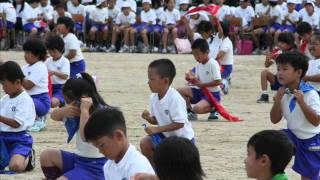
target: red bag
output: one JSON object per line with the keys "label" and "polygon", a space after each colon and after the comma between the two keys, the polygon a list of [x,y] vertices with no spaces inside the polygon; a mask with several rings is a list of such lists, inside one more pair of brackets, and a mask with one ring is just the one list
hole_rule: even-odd
{"label": "red bag", "polygon": [[253,42],[250,40],[246,40],[242,39],[244,40],[239,40],[237,43],[237,54],[240,55],[250,55],[252,54],[253,46]]}

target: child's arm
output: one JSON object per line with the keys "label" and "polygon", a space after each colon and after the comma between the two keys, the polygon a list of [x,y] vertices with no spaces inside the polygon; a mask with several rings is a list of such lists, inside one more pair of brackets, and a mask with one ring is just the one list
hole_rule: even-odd
{"label": "child's arm", "polygon": [[142,118],[148,121],[150,124],[157,125],[158,123],[155,117],[150,115],[150,114],[146,109],[142,114]]}
{"label": "child's arm", "polygon": [[78,52],[74,49],[70,49],[69,52],[69,54],[65,57],[70,60],[74,58],[76,56],[76,52]]}
{"label": "child's arm", "polygon": [[0,117],[0,123],[6,124],[7,125],[13,128],[19,128],[21,126],[16,120],[8,118],[1,116]]}
{"label": "child's arm", "polygon": [[80,116],[80,108],[78,107],[77,106],[75,102],[71,102],[73,103],[69,104],[64,107],[55,109],[51,114],[51,119],[55,120],[56,121],[63,121],[63,118],[66,117],[73,117]]}
{"label": "child's arm", "polygon": [[214,24],[215,26],[216,27],[218,32],[218,36],[220,39],[223,38],[224,35],[223,32],[221,25],[219,21],[216,16],[213,16],[212,19],[213,26]]}
{"label": "child's arm", "polygon": [[27,90],[28,90],[32,89],[35,85],[32,81],[25,79],[24,79],[22,83],[23,87]]}
{"label": "child's arm", "polygon": [[274,124],[279,123],[282,118],[281,101],[281,100],[285,93],[285,88],[283,87],[281,87],[278,91],[274,98],[274,103],[271,110],[270,114],[271,122]]}
{"label": "child's arm", "polygon": [[131,176],[130,180],[159,180],[157,176],[153,174],[142,173],[139,173],[135,174],[132,178]]}
{"label": "child's arm", "polygon": [[163,132],[175,131],[176,130],[184,127],[184,123],[179,123],[173,122],[173,123],[163,126],[153,127],[149,127],[145,128],[145,132],[150,135],[153,134],[155,134]]}
{"label": "child's arm", "polygon": [[319,126],[320,122],[320,116],[310,107],[306,104],[304,100],[304,96],[302,92],[297,90],[294,90],[294,95],[302,110],[305,116],[310,123],[315,126]]}
{"label": "child's arm", "polygon": [[206,83],[202,83],[202,82],[198,80],[194,73],[190,70],[187,74],[186,72],[186,79],[196,86],[200,87],[198,88],[207,87],[212,87],[219,86],[221,83],[221,79],[214,80],[210,82]]}
{"label": "child's arm", "polygon": [[49,71],[50,76],[51,75],[54,75],[61,79],[65,80],[68,79],[69,76],[66,74],[56,71]]}
{"label": "child's arm", "polygon": [[266,68],[270,67],[274,62],[272,60],[272,54],[270,53],[269,52],[266,56],[265,63],[264,64]]}
{"label": "child's arm", "polygon": [[315,82],[320,82],[320,74],[316,74],[318,75],[306,76],[308,75],[304,76],[303,80],[306,82],[308,81]]}
{"label": "child's arm", "polygon": [[84,97],[86,98],[81,98],[81,102],[80,109],[81,110],[80,117],[80,124],[79,128],[80,134],[81,139],[84,141],[86,140],[84,133],[84,128],[90,116],[90,114],[89,110],[93,103],[91,98],[89,97]]}

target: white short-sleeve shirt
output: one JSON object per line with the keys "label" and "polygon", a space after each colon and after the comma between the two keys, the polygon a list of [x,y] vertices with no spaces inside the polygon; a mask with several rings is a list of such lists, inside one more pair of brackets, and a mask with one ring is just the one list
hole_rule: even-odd
{"label": "white short-sleeve shirt", "polygon": [[[218,63],[215,59],[211,58],[206,64],[198,63],[195,67],[195,74],[198,80],[202,82],[203,83],[208,83],[217,80],[221,80],[221,76],[220,67]],[[217,86],[216,87],[212,87],[208,88],[211,92],[219,92],[221,87]]]}
{"label": "white short-sleeve shirt", "polygon": [[12,22],[12,23],[16,23],[16,11],[13,5],[11,4],[13,3],[4,2],[2,3],[0,3],[0,13],[5,13],[6,17],[6,20]]}
{"label": "white short-sleeve shirt", "polygon": [[42,12],[39,6],[35,8],[34,8],[30,6],[25,6],[24,9],[25,7],[22,19],[23,25],[27,24],[28,22],[29,24],[28,20],[31,19],[36,18],[42,14]]}
{"label": "white short-sleeve shirt", "polygon": [[[300,14],[295,10],[291,13],[290,14],[287,10],[283,15],[283,20],[287,15],[289,19],[294,22],[298,22],[300,18]],[[286,25],[293,25],[288,21],[286,21]]]}
{"label": "white short-sleeve shirt", "polygon": [[54,10],[53,7],[49,4],[46,5],[48,6],[40,6],[40,9],[43,15],[44,15],[44,19],[48,20],[52,20],[53,18],[53,14]]}
{"label": "white short-sleeve shirt", "polygon": [[106,8],[99,8],[97,6],[95,10],[91,12],[90,17],[90,19],[97,22],[106,23],[109,15],[108,13],[108,9]]}
{"label": "white short-sleeve shirt", "polygon": [[82,157],[91,158],[100,158],[104,157],[103,154],[100,153],[98,148],[97,148],[91,144],[87,143],[88,142],[83,141],[80,135],[80,131],[79,129],[76,133],[76,149],[75,154],[76,154]]}
{"label": "white short-sleeve shirt", "polygon": [[25,91],[27,91],[29,95],[36,95],[49,92],[48,91],[48,71],[46,66],[44,62],[40,61],[37,62],[31,65],[25,65],[22,69],[26,79],[30,81],[34,84],[34,87],[32,89],[28,90]]}
{"label": "white short-sleeve shirt", "polygon": [[228,38],[230,37],[227,37],[223,39],[222,42],[220,49],[221,52],[222,50],[225,54],[221,62],[222,65],[232,65],[233,63],[233,46],[232,41]]}
{"label": "white short-sleeve shirt", "polygon": [[219,21],[223,21],[225,17],[226,16],[231,14],[230,9],[230,7],[226,5],[225,5],[221,6],[221,7],[218,11],[216,15],[216,17],[217,17]]}
{"label": "white short-sleeve shirt", "polygon": [[28,12],[28,9],[31,8],[29,4],[25,2],[24,4],[24,8],[25,9],[21,10],[22,6],[19,4],[16,5],[16,13],[17,17],[23,18],[25,12]]}
{"label": "white short-sleeve shirt", "polygon": [[207,14],[200,12],[199,13],[199,17],[196,21],[194,18],[193,20],[190,16],[189,25],[191,29],[197,28],[195,27],[202,21],[209,21],[209,18]]}
{"label": "white short-sleeve shirt", "polygon": [[247,7],[248,8],[244,9],[239,6],[240,7],[237,7],[234,13],[235,17],[240,18],[244,19],[243,20],[243,24],[241,25],[245,26],[252,21],[252,19],[255,15],[254,10],[251,6],[247,6]]}
{"label": "white short-sleeve shirt", "polygon": [[159,126],[163,126],[168,125],[174,123],[183,123],[184,127],[180,128],[180,129],[168,132],[163,132],[163,134],[167,137],[175,136],[182,137],[186,138],[190,140],[194,138],[194,132],[191,124],[188,120],[187,110],[186,106],[186,102],[176,89],[170,87],[167,91],[165,95],[162,99],[159,99],[159,95],[157,93],[153,93],[150,98],[151,107],[151,111],[150,112],[152,116],[156,118],[157,121]]}
{"label": "white short-sleeve shirt", "polygon": [[116,3],[116,7],[121,10],[122,10],[123,4],[126,2],[128,2],[130,5],[131,10],[135,12],[138,12],[136,11],[137,9],[137,4],[135,0],[117,0]]}
{"label": "white short-sleeve shirt", "polygon": [[[46,62],[46,66],[47,64],[48,71],[56,71],[69,76],[70,74],[70,63],[68,59],[63,56],[61,56],[61,58],[55,61],[52,57],[48,58]],[[52,74],[51,79],[52,84],[66,84],[64,83],[68,80],[62,79],[54,75],[53,76]]]}
{"label": "white short-sleeve shirt", "polygon": [[283,12],[280,6],[279,5],[275,5],[277,6],[271,8],[270,13],[271,18],[276,17],[276,19],[275,23],[282,24],[282,18],[283,20],[282,16],[282,12]]}
{"label": "white short-sleeve shirt", "polygon": [[120,25],[127,24],[134,24],[136,21],[136,17],[135,13],[131,12],[130,12],[128,16],[124,15],[124,13],[122,12],[120,13],[119,14],[116,19],[116,24]]}
{"label": "white short-sleeve shirt", "polygon": [[[315,59],[317,60],[309,60],[309,65],[308,69],[306,73],[306,76],[309,76],[320,75],[320,59]],[[309,81],[311,82],[307,82],[313,85],[316,89],[318,91],[320,91],[320,82],[313,82]]]}
{"label": "white short-sleeve shirt", "polygon": [[[310,123],[305,116],[300,106],[297,101],[294,110],[290,113],[289,104],[291,100],[295,96],[292,94],[285,94],[282,99],[281,102],[281,108],[283,116],[287,121],[287,127],[300,139],[308,139],[320,133],[320,126],[315,127],[315,126]],[[304,94],[304,100],[307,106],[311,108],[317,115],[320,115],[320,101],[318,93],[314,90],[312,90]]]}
{"label": "white short-sleeve shirt", "polygon": [[108,8],[108,18],[112,18],[113,22],[115,22],[117,17],[120,12],[121,11],[117,8],[115,7],[112,9]]}
{"label": "white short-sleeve shirt", "polygon": [[76,56],[70,60],[71,64],[73,62],[77,62],[83,60],[84,58],[80,47],[80,43],[77,37],[72,33],[68,33],[63,39],[65,44],[65,49],[64,56],[67,56],[69,54],[70,50],[76,50]]}
{"label": "white short-sleeve shirt", "polygon": [[105,179],[108,180],[129,180],[137,173],[142,173],[155,174],[155,173],[150,163],[145,156],[143,156],[139,151],[138,152],[134,146],[130,145],[128,149],[122,159],[117,163],[113,160],[108,160],[105,164],[103,168],[104,174]]}
{"label": "white short-sleeve shirt", "polygon": [[85,10],[85,6],[81,4],[77,5],[79,6],[74,6],[71,1],[68,1],[67,4],[67,9],[70,14],[80,14],[84,16],[84,18],[86,14]]}
{"label": "white short-sleeve shirt", "polygon": [[301,9],[299,12],[301,16],[302,22],[307,22],[314,28],[319,28],[319,16],[315,11],[310,17],[309,15],[305,9]]}
{"label": "white short-sleeve shirt", "polygon": [[220,47],[222,42],[222,38],[221,37],[220,39],[218,34],[214,36],[213,39],[209,38],[208,40],[207,38],[207,41],[209,45],[210,52],[209,54],[209,58],[214,58],[215,60],[219,52]]}
{"label": "white short-sleeve shirt", "polygon": [[157,19],[155,11],[152,9],[151,9],[147,12],[144,11],[144,9],[141,13],[141,21],[145,23],[153,22],[152,23],[154,26],[156,23],[156,17]]}
{"label": "white short-sleeve shirt", "polygon": [[159,21],[158,24],[162,25],[162,20],[164,15],[164,11],[163,7],[159,7],[158,9],[154,9],[154,10],[156,14],[156,19]]}
{"label": "white short-sleeve shirt", "polygon": [[10,98],[9,95],[5,95],[1,100],[0,98],[0,115],[7,118],[13,119],[19,123],[21,127],[17,128],[13,128],[9,126],[2,123],[0,123],[0,132],[18,132],[26,130],[33,125],[36,117],[35,107],[32,99],[27,92],[24,91],[17,96],[13,98]]}
{"label": "white short-sleeve shirt", "polygon": [[262,16],[267,15],[269,14],[265,14],[269,8],[271,6],[267,5],[266,6],[261,3],[258,4],[256,4],[255,9],[255,14],[258,16]]}
{"label": "white short-sleeve shirt", "polygon": [[178,20],[179,22],[180,18],[180,12],[176,9],[171,10],[173,11],[169,11],[168,9],[164,11],[163,17],[162,21],[166,24],[165,25],[173,24],[173,25],[177,23]]}

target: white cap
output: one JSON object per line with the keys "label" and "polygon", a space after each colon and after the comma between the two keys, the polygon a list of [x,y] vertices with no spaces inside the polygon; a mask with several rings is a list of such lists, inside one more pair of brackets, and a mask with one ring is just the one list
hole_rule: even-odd
{"label": "white cap", "polygon": [[151,0],[142,0],[142,3],[147,3],[152,4]]}
{"label": "white cap", "polygon": [[179,5],[184,4],[190,4],[189,0],[179,0]]}
{"label": "white cap", "polygon": [[288,3],[296,4],[297,3],[296,0],[287,0],[287,4]]}
{"label": "white cap", "polygon": [[305,5],[307,4],[311,4],[314,8],[315,7],[314,3],[315,2],[311,0],[307,0],[305,3]]}
{"label": "white cap", "polygon": [[99,6],[105,1],[107,0],[97,0],[96,6]]}
{"label": "white cap", "polygon": [[130,7],[130,3],[126,1],[122,4],[121,8],[122,6],[122,8],[126,7]]}

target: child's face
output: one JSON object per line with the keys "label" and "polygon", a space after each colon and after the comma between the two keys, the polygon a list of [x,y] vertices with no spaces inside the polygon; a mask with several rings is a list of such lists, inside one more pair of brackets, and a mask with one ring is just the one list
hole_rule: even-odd
{"label": "child's face", "polygon": [[130,11],[130,7],[124,7],[123,10],[124,15],[127,16],[129,15]]}
{"label": "child's face", "polygon": [[263,0],[261,1],[263,5],[268,5],[269,1],[267,0]]}
{"label": "child's face", "polygon": [[48,51],[49,55],[54,59],[52,60],[57,60],[61,58],[62,54],[61,52],[55,49],[51,50],[53,49],[48,49]]}
{"label": "child's face", "polygon": [[306,10],[309,15],[312,15],[314,11],[314,8],[312,4],[306,4],[305,7]]}
{"label": "child's face", "polygon": [[261,178],[261,174],[263,174],[263,173],[268,166],[264,167],[264,164],[266,164],[262,162],[262,158],[258,158],[257,160],[255,149],[251,146],[249,146],[247,150],[247,157],[244,162],[245,163],[245,167],[247,175],[250,178]]}
{"label": "child's face", "polygon": [[28,51],[24,51],[24,55],[26,62],[30,65],[31,65],[37,62],[38,60],[39,62],[39,57],[35,56],[35,55]]}
{"label": "child's face", "polygon": [[292,3],[288,3],[287,5],[288,9],[289,12],[293,12],[295,9],[295,7],[296,5]]}
{"label": "child's face", "polygon": [[209,60],[209,51],[205,52],[205,53],[200,51],[199,49],[192,49],[192,53],[197,62],[204,64]]}
{"label": "child's face", "polygon": [[39,3],[37,2],[33,2],[32,4],[31,2],[31,7],[34,8],[38,7],[39,5]]}
{"label": "child's face", "polygon": [[19,80],[15,80],[17,81],[13,82],[6,80],[2,80],[4,81],[0,81],[0,82],[2,85],[3,91],[10,96],[13,96],[17,94],[21,88],[21,81]]}
{"label": "child's face", "polygon": [[287,51],[292,47],[288,44],[280,41],[278,43],[278,47],[283,51]]}
{"label": "child's face", "polygon": [[302,71],[301,69],[295,70],[293,66],[290,64],[279,64],[277,65],[278,79],[280,83],[281,84],[285,86],[291,85],[291,84],[296,82],[298,79],[300,82]]}
{"label": "child's face", "polygon": [[175,1],[173,0],[169,0],[167,4],[167,6],[168,10],[172,11],[174,9],[175,5]]}
{"label": "child's face", "polygon": [[248,6],[248,2],[241,2],[241,5],[240,5],[242,9],[246,9]]}
{"label": "child's face", "polygon": [[78,6],[80,4],[78,0],[73,0],[71,1],[74,6]]}
{"label": "child's face", "polygon": [[162,91],[167,85],[167,78],[162,78],[159,74],[157,69],[155,68],[149,68],[148,71],[148,84],[150,89],[152,93],[158,93]]}
{"label": "child's face", "polygon": [[309,48],[311,53],[314,57],[319,58],[320,56],[320,41],[315,38],[312,38],[310,44]]}
{"label": "child's face", "polygon": [[149,11],[150,9],[150,4],[148,3],[143,3],[143,10],[145,11]]}
{"label": "child's face", "polygon": [[188,4],[181,4],[180,7],[181,10],[186,11],[188,10]]}
{"label": "child's face", "polygon": [[41,0],[40,2],[41,6],[47,6],[48,4],[48,0]]}
{"label": "child's face", "polygon": [[66,24],[59,24],[58,23],[57,28],[58,33],[59,33],[63,35],[67,34],[68,32],[68,30],[66,26],[64,25]]}
{"label": "child's face", "polygon": [[191,18],[195,20],[199,19],[200,15],[198,14],[193,14],[195,15],[191,15]]}
{"label": "child's face", "polygon": [[311,42],[310,41],[312,36],[312,32],[308,33],[303,34],[305,35],[300,36],[303,41]]}
{"label": "child's face", "polygon": [[58,14],[60,17],[64,16],[65,10],[66,9],[59,7],[61,8],[57,8],[57,10],[56,10]]}
{"label": "child's face", "polygon": [[115,4],[114,0],[109,0],[108,3],[108,7],[111,9],[113,9],[115,5]]}
{"label": "child's face", "polygon": [[108,6],[108,5],[107,1],[103,1],[105,2],[102,2],[100,6],[101,6],[101,8],[109,7]]}
{"label": "child's face", "polygon": [[[92,142],[93,145],[97,148],[98,148],[100,153],[104,155],[107,159],[114,160],[118,160],[119,158],[122,159],[118,156],[121,154],[121,145],[123,142],[123,137],[119,137],[122,135],[116,135],[121,132],[115,132],[113,136],[112,137],[104,136]],[[117,130],[115,131],[119,131],[121,130]]]}

